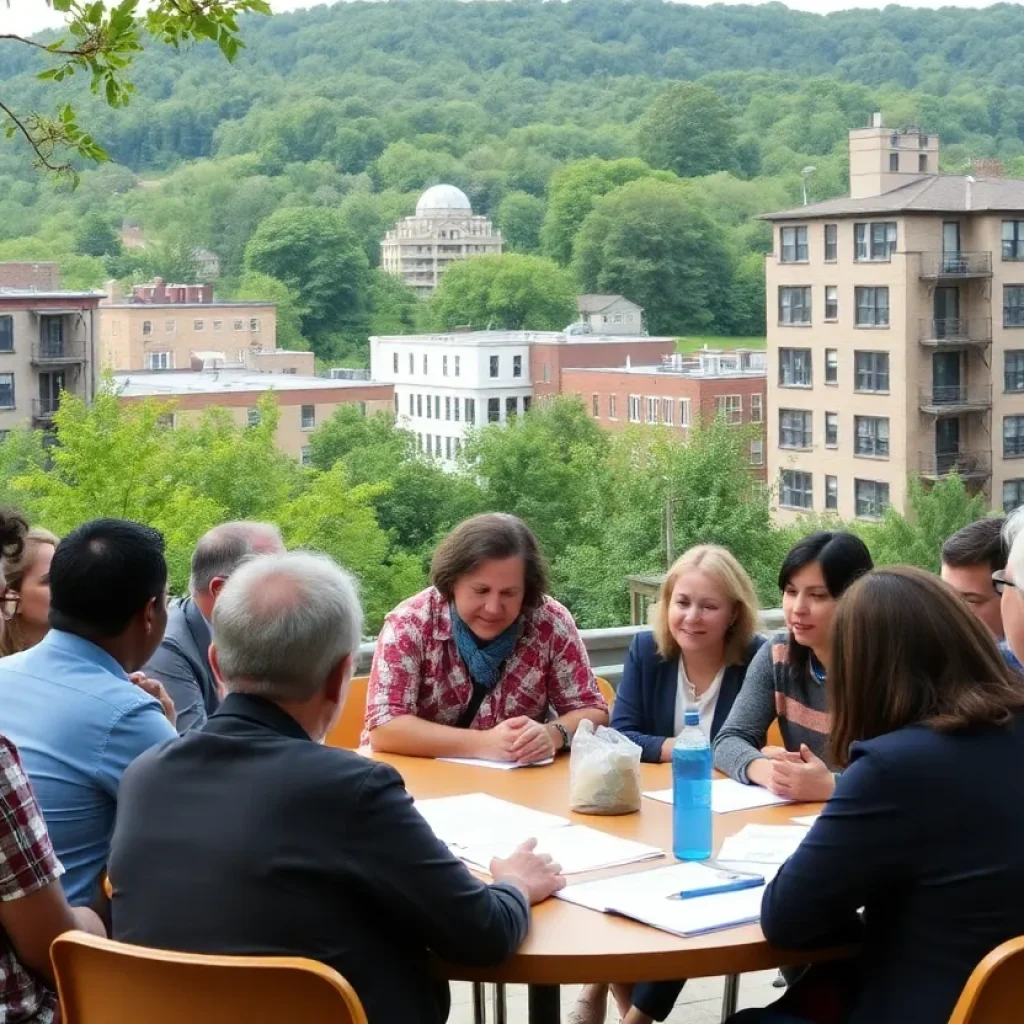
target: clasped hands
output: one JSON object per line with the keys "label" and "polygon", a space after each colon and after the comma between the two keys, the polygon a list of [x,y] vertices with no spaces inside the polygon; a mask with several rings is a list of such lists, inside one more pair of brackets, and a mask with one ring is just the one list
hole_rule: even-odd
{"label": "clasped hands", "polygon": [[835,783],[834,776],[824,761],[813,753],[806,744],[802,744],[798,752],[792,752],[780,747],[764,747],[761,752],[764,761],[756,761],[748,767],[748,777],[776,795],[795,802],[817,802],[829,800],[833,792]]}
{"label": "clasped hands", "polygon": [[484,748],[483,755],[492,760],[513,761],[521,765],[532,764],[552,758],[556,751],[556,730],[548,724],[539,723],[525,716],[518,716],[502,722],[493,728],[480,734]]}

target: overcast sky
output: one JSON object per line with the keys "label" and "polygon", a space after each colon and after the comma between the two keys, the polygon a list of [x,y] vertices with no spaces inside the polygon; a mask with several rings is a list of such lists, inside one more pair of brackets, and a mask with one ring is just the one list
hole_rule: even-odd
{"label": "overcast sky", "polygon": [[[0,32],[29,33],[48,27],[55,27],[61,24],[60,16],[55,14],[43,0],[0,0]],[[802,10],[823,13],[854,8],[881,8],[893,0],[787,0],[787,6]],[[901,6],[920,8],[932,8],[950,6],[975,9],[990,6],[998,0],[960,0],[948,3],[937,0],[901,0]],[[275,11],[287,11],[318,5],[310,0],[269,0]],[[687,0],[702,6],[723,0]],[[747,3],[762,3],[768,0],[742,0]],[[725,3],[735,3],[737,0],[724,0]]]}

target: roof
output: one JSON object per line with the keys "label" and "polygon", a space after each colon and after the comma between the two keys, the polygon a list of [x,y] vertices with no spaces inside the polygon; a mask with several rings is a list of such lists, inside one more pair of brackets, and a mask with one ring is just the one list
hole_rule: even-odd
{"label": "roof", "polygon": [[246,301],[185,302],[155,303],[141,301],[123,302],[106,303],[102,304],[102,309],[135,309],[139,310],[156,309],[170,309],[187,308],[208,310],[212,312],[219,308],[226,309],[257,308],[276,309],[276,303],[272,302]]}
{"label": "roof", "polygon": [[929,175],[912,181],[879,195],[854,199],[847,197],[762,215],[765,220],[791,220],[882,213],[912,212],[927,213],[959,213],[1024,210],[1024,180],[1005,178],[978,178],[973,180],[961,175]]}
{"label": "roof", "polygon": [[462,190],[452,185],[446,184],[438,184],[427,189],[418,200],[416,207],[416,215],[421,216],[427,213],[441,211],[458,211],[468,213],[472,213],[470,201]]}
{"label": "roof", "polygon": [[371,387],[390,389],[392,385],[371,381],[357,381],[278,373],[262,373],[246,370],[220,369],[199,371],[136,371],[114,374],[114,381],[118,395],[124,397],[155,397],[167,399],[189,395],[248,393],[261,394],[268,391],[296,391],[318,390],[334,392]]}
{"label": "roof", "polygon": [[32,289],[21,289],[0,287],[0,300],[23,300],[27,301],[46,300],[98,300],[104,298],[107,293],[88,291],[43,291]]}
{"label": "roof", "polygon": [[602,311],[618,301],[625,301],[634,306],[641,307],[621,295],[591,294],[578,296],[577,301],[577,307],[580,312],[596,313]]}
{"label": "roof", "polygon": [[642,336],[597,334],[569,336],[560,331],[476,330],[472,331],[430,334],[387,336],[370,336],[370,342],[408,344],[439,344],[469,346],[514,345],[606,345],[627,343],[631,345],[652,343],[659,344],[676,341],[673,336]]}

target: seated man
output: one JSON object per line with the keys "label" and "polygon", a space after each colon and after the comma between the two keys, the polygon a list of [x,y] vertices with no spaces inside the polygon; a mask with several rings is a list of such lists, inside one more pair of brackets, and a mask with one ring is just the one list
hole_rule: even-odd
{"label": "seated man", "polygon": [[203,726],[220,702],[221,697],[209,661],[208,653],[211,640],[210,623],[217,598],[226,580],[239,565],[254,554],[276,554],[285,551],[279,530],[273,524],[243,521],[223,524],[210,530],[199,541],[192,556],[189,597],[171,602],[164,638],[145,668],[145,673],[163,684],[175,706],[178,733]]}
{"label": "seated man", "polygon": [[207,953],[306,956],[333,966],[353,984],[371,1021],[411,1024],[438,1024],[447,1018],[448,990],[431,979],[426,953],[477,965],[498,964],[526,938],[530,906],[564,884],[550,860],[521,849],[507,860],[491,863],[492,886],[477,880],[435,836],[415,808],[395,768],[322,743],[342,710],[361,636],[362,614],[352,579],[324,556],[295,553],[257,557],[242,565],[225,584],[214,610],[211,663],[229,694],[204,728],[144,754],[124,778],[110,859],[113,934],[119,940],[160,948]]}
{"label": "seated man", "polygon": [[37,646],[0,660],[0,731],[16,745],[34,789],[58,858],[67,870],[63,882],[69,902],[77,906],[91,903],[104,871],[122,772],[142,751],[177,734],[160,703],[128,678],[148,660],[162,637],[166,619],[166,568],[163,539],[157,530],[124,520],[98,519],[76,528],[56,547],[50,570],[51,630]]}

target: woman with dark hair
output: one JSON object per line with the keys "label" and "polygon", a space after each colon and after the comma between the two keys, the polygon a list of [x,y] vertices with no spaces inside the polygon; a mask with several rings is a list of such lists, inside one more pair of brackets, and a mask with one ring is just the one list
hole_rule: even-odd
{"label": "woman with dark hair", "polygon": [[922,570],[901,567],[877,570],[855,584],[839,603],[834,625],[828,687],[833,713],[831,757],[844,770],[820,818],[765,892],[760,925],[769,944],[793,951],[858,943],[863,949],[854,961],[823,971],[814,967],[772,1008],[739,1013],[735,1024],[801,1023],[819,1017],[814,1008],[828,1001],[843,1024],[945,1024],[975,965],[995,947],[1024,931],[1024,683],[1005,664],[990,633],[948,586]]}
{"label": "woman with dark hair", "polygon": [[[759,785],[794,801],[819,801],[829,799],[835,781],[827,760],[827,745],[831,724],[825,689],[829,660],[832,620],[838,599],[854,581],[873,567],[866,544],[851,533],[819,531],[803,539],[789,551],[778,576],[787,631],[776,634],[755,656],[731,712],[714,741],[715,767],[740,782]],[[769,726],[777,719],[784,747],[766,746]]]}
{"label": "woman with dark hair", "polygon": [[[595,681],[581,637],[568,610],[547,595],[547,572],[534,535],[522,521],[508,514],[484,514],[461,523],[439,546],[432,561],[431,586],[389,612],[377,641],[368,689],[364,738],[378,751],[428,757],[463,757],[531,764],[568,749],[575,730],[582,719],[606,725],[609,712]],[[549,708],[558,716],[548,722]]]}

